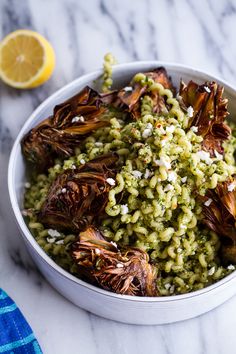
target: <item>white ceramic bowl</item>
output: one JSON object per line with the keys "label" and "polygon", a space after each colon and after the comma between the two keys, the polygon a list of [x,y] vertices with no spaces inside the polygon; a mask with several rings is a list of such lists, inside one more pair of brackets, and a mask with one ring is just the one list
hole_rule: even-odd
{"label": "white ceramic bowl", "polygon": [[[47,280],[62,294],[76,305],[100,316],[122,322],[136,324],[161,324],[185,320],[202,314],[221,304],[236,293],[236,271],[214,284],[201,290],[186,294],[168,297],[135,297],[116,294],[100,289],[81,280],[68,273],[56,264],[42,249],[37,243],[31,234],[21,214],[23,196],[26,177],[25,164],[21,153],[20,142],[24,134],[46,117],[50,115],[55,105],[74,95],[86,85],[96,88],[94,80],[101,76],[102,70],[83,76],[62,88],[43,102],[31,115],[22,128],[16,140],[11,153],[8,174],[8,186],[12,207],[23,238],[30,253],[35,262]],[[115,83],[118,87],[123,84],[127,84],[135,73],[152,69],[159,66],[165,66],[174,83],[178,87],[180,78],[187,82],[191,79],[200,83],[206,80],[215,80],[225,87],[225,94],[229,100],[229,108],[230,112],[236,112],[236,90],[224,81],[197,70],[185,66],[153,61],[154,62],[137,62],[115,66],[113,75]]]}

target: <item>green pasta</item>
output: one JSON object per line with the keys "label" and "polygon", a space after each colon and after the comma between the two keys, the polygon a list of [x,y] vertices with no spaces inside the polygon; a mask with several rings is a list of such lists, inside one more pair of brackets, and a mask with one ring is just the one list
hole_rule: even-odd
{"label": "green pasta", "polygon": [[107,53],[104,58],[104,63],[103,67],[104,71],[103,78],[103,83],[102,90],[103,92],[107,92],[109,91],[111,87],[113,82],[112,77],[112,65],[116,64],[116,60],[112,54],[111,53]]}
{"label": "green pasta", "polygon": [[[48,173],[35,176],[25,194],[25,207],[29,227],[40,246],[61,266],[77,275],[76,267],[72,263],[68,249],[77,236],[46,229],[37,220],[37,212],[44,202],[50,185],[57,175],[67,169],[78,166],[108,152],[117,152],[122,163],[121,170],[116,174],[115,186],[111,188],[105,211],[107,215],[99,226],[106,238],[119,244],[138,247],[148,252],[151,260],[155,265],[159,274],[157,282],[158,292],[163,296],[184,293],[200,289],[222,278],[231,271],[223,266],[218,257],[220,241],[217,235],[202,225],[201,204],[193,193],[196,188],[203,197],[208,189],[214,189],[218,183],[224,181],[236,172],[233,154],[236,146],[235,129],[232,139],[224,142],[225,155],[220,158],[203,155],[201,145],[203,138],[192,130],[187,128],[189,117],[181,108],[178,100],[173,97],[173,93],[143,74],[136,74],[134,81],[148,86],[149,92],[156,92],[167,99],[168,109],[160,114],[153,113],[153,100],[147,95],[143,97],[141,107],[141,116],[139,120],[128,121],[119,113],[111,112],[110,125],[93,132],[76,150],[76,154],[65,161],[58,160]],[[111,64],[115,63],[112,57],[106,56],[103,91],[107,91],[111,86]],[[122,193],[121,203],[118,197]]]}

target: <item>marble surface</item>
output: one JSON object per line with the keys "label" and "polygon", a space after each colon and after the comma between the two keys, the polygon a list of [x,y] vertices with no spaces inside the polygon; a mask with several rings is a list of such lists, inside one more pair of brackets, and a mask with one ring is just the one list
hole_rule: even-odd
{"label": "marble surface", "polygon": [[235,334],[236,316],[236,296],[218,308],[198,318],[179,323],[160,326],[140,326],[126,325],[99,318],[76,307],[61,296],[43,279],[27,253],[14,221],[8,198],[7,187],[7,167],[10,150],[13,142],[23,123],[39,103],[56,90],[82,74],[100,67],[104,53],[111,51],[122,62],[157,59],[188,64],[221,76],[236,86],[236,46],[235,37],[236,1],[192,0],[135,0],[88,0],[84,1],[68,0],[0,0],[0,38],[17,28],[28,28],[38,31],[47,37],[55,48],[57,63],[53,78],[42,87],[29,91],[18,91],[7,87],[0,83],[0,197],[0,284],[16,301],[32,326],[44,352],[60,354],[74,353],[93,354],[141,354],[145,353],[172,354],[225,354],[236,353],[236,338]]}

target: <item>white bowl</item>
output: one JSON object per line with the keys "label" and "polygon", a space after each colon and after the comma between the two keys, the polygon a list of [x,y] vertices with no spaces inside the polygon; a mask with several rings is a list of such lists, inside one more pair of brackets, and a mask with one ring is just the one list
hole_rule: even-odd
{"label": "white bowl", "polygon": [[[33,112],[22,128],[15,142],[11,153],[8,172],[8,186],[12,207],[25,243],[33,259],[47,280],[62,294],[76,305],[100,316],[117,321],[134,324],[161,324],[185,320],[202,314],[221,304],[236,293],[236,271],[214,284],[201,290],[186,294],[166,297],[135,297],[117,294],[106,291],[89,284],[75,277],[58,266],[43,250],[37,243],[31,234],[23,218],[21,213],[24,189],[24,184],[26,180],[25,164],[21,152],[20,142],[24,134],[46,117],[50,115],[55,105],[74,95],[86,85],[90,85],[96,89],[96,84],[94,80],[101,76],[102,70],[85,75],[62,88],[47,99]],[[229,108],[230,112],[236,112],[236,89],[224,81],[200,71],[185,66],[161,62],[153,61],[149,62],[137,62],[115,66],[113,75],[115,84],[119,86],[128,82],[135,73],[152,69],[159,66],[164,66],[178,88],[180,78],[187,82],[191,79],[200,83],[206,80],[215,80],[225,87],[225,94],[229,100]]]}

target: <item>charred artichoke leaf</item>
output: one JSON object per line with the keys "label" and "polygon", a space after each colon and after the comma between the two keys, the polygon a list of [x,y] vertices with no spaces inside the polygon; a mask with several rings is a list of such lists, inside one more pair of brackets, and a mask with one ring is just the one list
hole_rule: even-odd
{"label": "charred artichoke leaf", "polygon": [[[236,254],[236,252],[230,252],[229,249],[231,247],[236,247],[236,191],[234,188],[236,185],[236,177],[234,176],[224,182],[218,183],[217,187],[213,190],[208,190],[206,196],[201,198],[204,202],[203,207],[202,205],[204,218],[203,221],[206,225],[208,227],[215,232],[221,237],[222,248],[221,249],[222,257],[226,260],[232,261],[232,254]],[[205,202],[209,200],[210,197],[211,204],[207,206]],[[235,256],[234,261],[236,264],[236,258]],[[230,257],[226,256],[230,254]]]}
{"label": "charred artichoke leaf", "polygon": [[201,85],[199,85],[191,80],[187,85],[181,82],[180,87],[179,94],[182,99],[181,102],[183,109],[187,110],[190,105],[193,109],[193,115],[189,120],[189,127],[194,126],[198,127],[197,135],[202,135],[204,138],[202,145],[204,149],[210,152],[211,156],[214,156],[214,150],[222,154],[224,150],[223,149],[222,144],[224,140],[228,139],[231,133],[231,129],[224,121],[228,114],[229,114],[227,108],[228,100],[223,97],[223,88],[214,82],[206,82]]}
{"label": "charred artichoke leaf", "polygon": [[[166,106],[165,98],[159,95],[158,92],[148,92],[148,85],[142,85],[136,82],[132,79],[129,85],[132,89],[128,90],[128,92],[126,88],[121,89],[118,93],[119,104],[122,104],[127,107],[128,110],[135,119],[138,119],[140,116],[140,107],[141,103],[140,98],[144,95],[148,95],[152,98],[153,102],[153,112],[156,113],[162,112]],[[175,90],[170,77],[169,78],[166,71],[164,67],[160,67],[150,72],[146,72],[144,73],[147,77],[152,79],[154,82],[162,84],[164,88],[172,90],[174,92]]]}
{"label": "charred artichoke leaf", "polygon": [[53,165],[54,157],[55,157],[49,144],[45,143],[45,138],[44,136],[46,131],[46,138],[47,136],[47,129],[51,132],[52,126],[52,118],[50,117],[46,119],[35,128],[31,129],[23,138],[21,142],[21,146],[23,154],[29,162],[35,165],[39,166],[39,170],[44,170],[45,167]]}
{"label": "charred artichoke leaf", "polygon": [[[105,107],[101,108],[101,99],[99,94],[94,90],[87,85],[82,91],[70,98],[64,102],[54,107],[53,121],[53,125],[59,128],[65,128],[69,125],[70,126],[71,120],[75,117],[82,116],[86,119],[86,116],[88,116],[87,118],[92,119],[96,118],[99,114],[105,110]],[[80,121],[76,124],[81,123]]]}
{"label": "charred artichoke leaf", "polygon": [[119,248],[115,245],[106,241],[100,231],[91,226],[79,234],[79,240],[74,243],[71,250],[72,256],[79,269],[80,273],[93,283],[97,284],[102,288],[120,294],[142,296],[157,296],[156,280],[157,276],[156,269],[149,262],[149,257],[147,253],[137,248]]}
{"label": "charred artichoke leaf", "polygon": [[38,219],[47,227],[75,232],[82,230],[92,223],[99,219],[103,215],[108,199],[108,193],[112,186],[107,182],[107,178],[115,178],[117,170],[118,155],[111,153],[97,158],[82,165],[76,169],[68,169],[58,176],[52,184],[45,201],[38,215]]}
{"label": "charred artichoke leaf", "polygon": [[235,191],[236,183],[236,176],[233,176],[232,178],[225,182],[219,183],[217,186],[217,192],[219,196],[219,197],[227,210],[228,210],[229,214],[236,220],[236,189]]}
{"label": "charred artichoke leaf", "polygon": [[65,158],[73,155],[75,147],[79,146],[83,139],[87,137],[92,132],[97,129],[105,126],[109,124],[109,122],[102,119],[102,117],[106,109],[105,105],[102,105],[103,101],[97,92],[86,86],[81,92],[59,105],[55,106],[53,115],[43,121],[37,126],[29,131],[23,138],[21,143],[23,153],[27,160],[37,166],[39,170],[44,170],[52,165],[56,157],[61,157]]}
{"label": "charred artichoke leaf", "polygon": [[231,263],[236,263],[236,246],[234,245],[222,245],[221,252],[223,258],[226,262]]}

